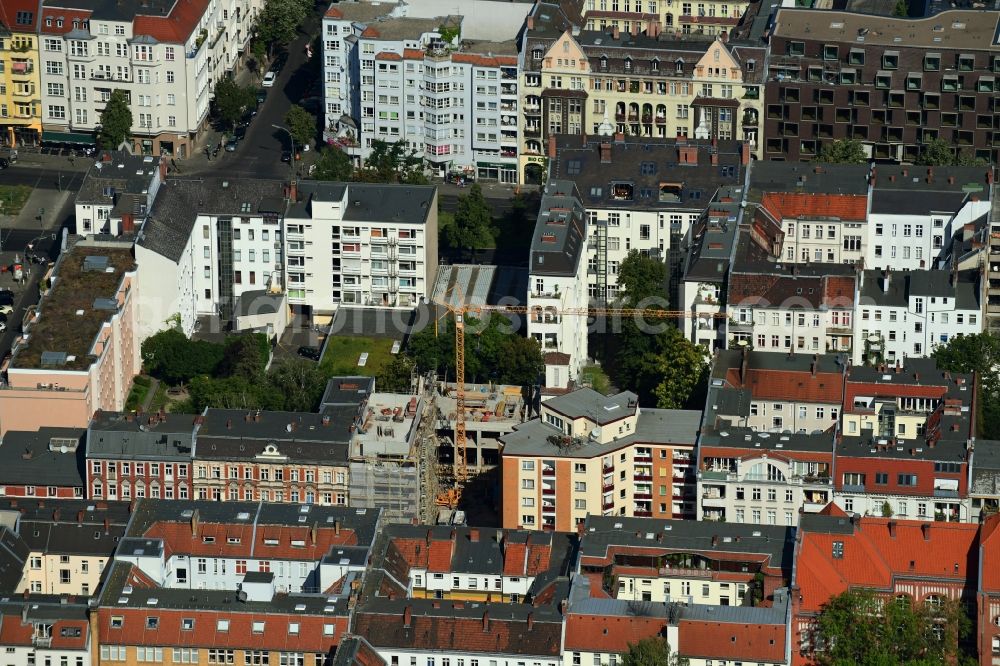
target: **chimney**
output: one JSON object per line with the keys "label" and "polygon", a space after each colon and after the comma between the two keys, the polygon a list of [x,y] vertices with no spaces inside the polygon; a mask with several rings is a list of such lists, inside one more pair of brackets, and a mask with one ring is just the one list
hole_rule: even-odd
{"label": "chimney", "polygon": [[77,522],[82,525],[84,518],[85,513],[83,510],[79,510],[77,516]]}
{"label": "chimney", "polygon": [[232,429],[232,420],[230,417],[227,421],[226,425],[227,429]]}
{"label": "chimney", "polygon": [[638,35],[640,31],[640,25],[638,21],[632,22],[631,33],[632,37],[638,36]]}
{"label": "chimney", "polygon": [[104,520],[104,531],[105,535],[109,534],[110,530],[110,523],[109,518],[105,517]]}
{"label": "chimney", "polygon": [[749,356],[749,351],[748,346],[743,346],[742,356],[740,370],[740,379],[741,385],[745,385],[747,379]]}
{"label": "chimney", "polygon": [[478,543],[480,539],[480,533],[478,528],[474,527],[469,529],[469,540],[474,543]]}
{"label": "chimney", "polygon": [[713,548],[718,546],[719,542],[719,538],[718,535],[713,535],[712,540],[712,544]]}
{"label": "chimney", "polygon": [[432,539],[432,530],[428,528],[426,535],[426,543],[428,547],[431,545]]}
{"label": "chimney", "polygon": [[159,174],[161,182],[166,180],[167,174],[167,162],[165,156],[161,156],[158,166],[159,166]]}
{"label": "chimney", "polygon": [[654,39],[658,37],[660,33],[660,25],[659,21],[652,20],[647,23],[647,36]]}
{"label": "chimney", "polygon": [[122,229],[123,233],[132,233],[135,228],[134,214],[127,212],[122,214]]}
{"label": "chimney", "polygon": [[599,148],[600,156],[600,161],[604,164],[608,164],[612,162],[612,156],[611,158],[612,149],[611,144],[606,141],[602,141]]}
{"label": "chimney", "polygon": [[748,141],[741,144],[741,164],[745,166],[749,165],[751,158],[751,147]]}
{"label": "chimney", "polygon": [[291,180],[289,188],[289,202],[293,203],[297,202],[297,181]]}
{"label": "chimney", "polygon": [[412,605],[407,605],[404,609],[404,614],[403,618],[404,622],[404,628],[410,628],[412,623]]}
{"label": "chimney", "polygon": [[887,268],[883,273],[881,280],[882,292],[887,293],[889,288],[890,282],[890,272]]}
{"label": "chimney", "polygon": [[891,539],[896,537],[896,531],[897,525],[896,521],[888,521],[888,528]]}
{"label": "chimney", "polygon": [[682,164],[698,165],[698,148],[694,145],[678,145],[678,162]]}
{"label": "chimney", "polygon": [[718,152],[713,150],[710,154],[710,159],[712,167],[713,166],[718,166],[719,162]]}
{"label": "chimney", "polygon": [[248,422],[248,424],[251,420],[251,413],[248,411],[245,415],[245,422]]}
{"label": "chimney", "polygon": [[526,19],[526,26],[528,31],[532,31],[534,28],[534,16],[528,16]]}
{"label": "chimney", "polygon": [[191,516],[191,532],[193,537],[197,537],[198,533],[199,521],[199,510],[195,509]]}
{"label": "chimney", "polygon": [[527,625],[527,630],[530,632],[533,628],[534,620],[533,616],[533,612],[529,612],[526,623]]}
{"label": "chimney", "polygon": [[556,138],[554,134],[550,134],[548,137],[548,142],[547,146],[548,150],[548,155],[549,159],[555,159],[557,156],[557,149]]}
{"label": "chimney", "polygon": [[317,542],[317,534],[318,528],[316,523],[314,522],[310,529],[310,536],[311,544],[315,546]]}
{"label": "chimney", "polygon": [[926,181],[929,183],[933,182],[933,169],[932,167],[928,167]]}
{"label": "chimney", "polygon": [[54,509],[53,514],[53,520],[54,522],[58,522],[60,517],[60,510],[58,507]]}
{"label": "chimney", "polygon": [[987,171],[986,176],[986,180],[988,185],[992,185],[994,181],[994,174],[992,169],[991,169]]}
{"label": "chimney", "polygon": [[814,354],[811,364],[811,373],[812,377],[816,376],[817,367],[818,363],[818,355]]}
{"label": "chimney", "polygon": [[261,411],[258,409],[255,413],[253,417],[254,422],[258,422],[258,424],[261,420]]}
{"label": "chimney", "polygon": [[921,526],[921,530],[923,538],[926,542],[930,540],[930,529],[931,527],[929,523],[923,523]]}
{"label": "chimney", "polygon": [[612,39],[617,40],[620,38],[620,31],[617,25],[614,25],[611,33]]}
{"label": "chimney", "polygon": [[334,521],[334,532],[336,536],[340,536],[341,526],[341,522],[339,519]]}
{"label": "chimney", "polygon": [[953,185],[955,182],[955,178],[953,175],[949,175],[947,181],[949,185]]}
{"label": "chimney", "polygon": [[[484,611],[482,619],[483,631],[488,632],[490,628],[490,624],[488,611]],[[617,32],[617,27],[616,30]]]}

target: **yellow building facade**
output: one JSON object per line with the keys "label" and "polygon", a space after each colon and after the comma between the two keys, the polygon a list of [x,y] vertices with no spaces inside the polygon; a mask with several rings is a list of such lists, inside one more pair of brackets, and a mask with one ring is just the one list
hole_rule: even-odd
{"label": "yellow building facade", "polygon": [[4,9],[0,16],[0,125],[3,131],[0,135],[0,143],[11,146],[36,144],[40,140],[42,128],[41,118],[42,110],[40,80],[39,40],[37,33],[37,3],[20,0],[4,1]]}
{"label": "yellow building facade", "polygon": [[665,31],[686,34],[718,35],[736,26],[749,3],[729,0],[586,0],[584,19],[586,29],[600,31],[617,28],[627,33],[636,30],[645,32],[651,23],[659,23]]}

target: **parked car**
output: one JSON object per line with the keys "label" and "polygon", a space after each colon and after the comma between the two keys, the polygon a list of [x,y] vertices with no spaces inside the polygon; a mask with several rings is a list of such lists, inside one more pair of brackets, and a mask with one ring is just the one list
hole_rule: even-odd
{"label": "parked car", "polygon": [[13,311],[13,307],[10,305],[0,305],[0,314],[7,315],[11,314]]}
{"label": "parked car", "polygon": [[9,292],[0,293],[0,306],[6,305],[13,306],[14,302],[14,297],[13,293]]}
{"label": "parked car", "polygon": [[281,161],[286,163],[291,162],[292,156],[291,151],[285,150],[281,152]]}
{"label": "parked car", "polygon": [[319,361],[321,357],[321,350],[314,346],[300,346],[298,349],[298,355],[315,361]]}
{"label": "parked car", "polygon": [[256,99],[258,105],[262,104],[266,101],[267,91],[262,88],[257,90]]}
{"label": "parked car", "polygon": [[238,145],[238,140],[235,136],[228,139],[225,145],[226,152],[235,152]]}
{"label": "parked car", "polygon": [[10,165],[10,163],[8,159],[4,158],[0,158],[0,170],[7,169]]}
{"label": "parked car", "polygon": [[273,87],[276,79],[276,74],[274,71],[270,71],[265,74],[262,82],[262,86],[266,88]]}
{"label": "parked car", "polygon": [[240,141],[245,139],[247,129],[246,125],[238,125],[234,130],[234,140]]}

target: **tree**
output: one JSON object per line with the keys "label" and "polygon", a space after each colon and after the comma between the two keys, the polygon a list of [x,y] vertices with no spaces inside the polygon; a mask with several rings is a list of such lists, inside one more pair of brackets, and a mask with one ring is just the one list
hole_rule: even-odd
{"label": "tree", "polygon": [[919,165],[934,166],[988,166],[988,161],[976,157],[970,149],[962,149],[956,153],[952,144],[939,137],[923,144],[921,152],[915,163]]}
{"label": "tree", "polygon": [[622,262],[619,268],[617,281],[620,291],[624,291],[624,298],[629,307],[637,307],[643,301],[653,298],[665,296],[666,265],[662,261],[642,254],[633,249]]}
{"label": "tree", "polygon": [[316,180],[329,181],[351,181],[353,173],[353,165],[349,156],[336,146],[329,146],[321,150],[315,164],[315,169],[313,176]]}
{"label": "tree", "polygon": [[258,33],[261,39],[267,44],[269,49],[278,44],[286,44],[292,41],[296,35],[299,25],[303,23],[310,8],[310,4],[304,0],[267,0],[261,12],[258,24]]}
{"label": "tree", "polygon": [[114,89],[100,117],[100,126],[98,132],[98,142],[103,149],[117,149],[131,134],[133,118],[125,91],[121,89]]}
{"label": "tree", "polygon": [[623,654],[619,663],[623,666],[685,666],[688,661],[672,652],[669,643],[663,637],[652,637],[641,640],[634,644],[629,644],[628,651]]}
{"label": "tree", "polygon": [[825,142],[815,160],[819,162],[847,164],[864,164],[870,161],[861,142],[853,139],[842,139],[829,142]]}
{"label": "tree", "polygon": [[238,376],[253,381],[258,381],[263,378],[265,368],[270,358],[270,346],[266,335],[258,333],[231,336],[226,342],[222,359],[215,374],[229,377]]}
{"label": "tree", "polygon": [[887,518],[891,518],[893,514],[893,511],[889,502],[885,500],[881,508],[881,516]]}
{"label": "tree", "polygon": [[495,239],[495,228],[493,224],[493,213],[492,206],[488,203],[483,195],[481,186],[477,183],[472,185],[469,194],[459,196],[457,207],[452,224],[445,228],[445,241],[452,249],[467,249],[472,250],[492,247]]}
{"label": "tree", "polygon": [[886,599],[866,590],[849,590],[830,599],[823,607],[815,622],[812,647],[821,647],[810,656],[823,666],[838,666],[851,664],[870,666],[954,663],[961,658],[959,641],[967,635],[971,624],[960,602],[948,599],[942,600],[939,608],[925,602],[911,603],[908,597]]}
{"label": "tree", "polygon": [[390,143],[376,139],[372,144],[371,151],[363,166],[356,175],[357,180],[365,182],[394,183],[424,184],[428,182],[421,170],[423,160],[417,152],[413,150],[408,152],[403,142],[396,142]]}
{"label": "tree", "polygon": [[267,378],[270,391],[282,396],[282,409],[289,411],[315,412],[318,407],[326,385],[327,379],[317,363],[303,359],[295,358],[275,363]]}
{"label": "tree", "polygon": [[413,359],[405,354],[398,354],[376,375],[375,382],[377,391],[405,393],[409,392],[412,378],[416,365]]}
{"label": "tree", "polygon": [[216,84],[214,94],[214,104],[217,115],[224,122],[227,127],[232,128],[242,117],[247,108],[255,103],[255,93],[254,88],[238,85],[232,77],[224,76]]}
{"label": "tree", "polygon": [[141,352],[146,370],[151,375],[171,385],[183,384],[200,375],[213,375],[222,361],[224,350],[223,346],[204,341],[190,341],[179,328],[169,328],[146,339],[141,346]]}
{"label": "tree", "polygon": [[296,145],[301,146],[306,144],[316,136],[316,117],[299,105],[293,105],[286,114],[285,119],[285,123]]}
{"label": "tree", "polygon": [[657,408],[679,409],[689,405],[696,390],[707,382],[709,367],[706,349],[686,339],[678,328],[671,326],[664,333],[657,336],[658,351],[655,357],[655,367],[661,379],[654,390]]}
{"label": "tree", "polygon": [[940,369],[952,372],[965,373],[975,372],[977,381],[978,412],[976,416],[976,430],[979,437],[986,439],[1000,439],[1000,376],[995,369],[1000,366],[1000,337],[987,332],[976,334],[952,337],[947,344],[937,346],[932,354]]}
{"label": "tree", "polygon": [[896,4],[893,11],[893,16],[904,18],[908,16],[908,8],[906,0],[897,0]]}

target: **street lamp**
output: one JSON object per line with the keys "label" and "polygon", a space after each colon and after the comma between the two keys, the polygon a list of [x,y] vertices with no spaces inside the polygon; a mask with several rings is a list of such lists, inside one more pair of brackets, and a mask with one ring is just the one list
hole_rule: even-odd
{"label": "street lamp", "polygon": [[283,126],[275,124],[271,124],[273,128],[281,130],[287,134],[290,142],[290,156],[289,163],[290,167],[291,179],[294,180],[295,172],[294,162],[295,158],[294,139],[289,129]]}

